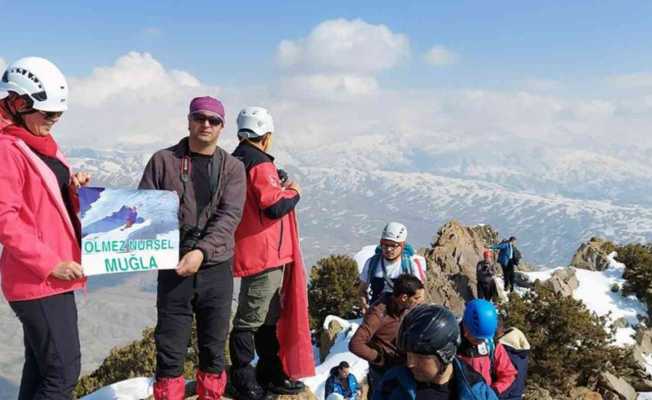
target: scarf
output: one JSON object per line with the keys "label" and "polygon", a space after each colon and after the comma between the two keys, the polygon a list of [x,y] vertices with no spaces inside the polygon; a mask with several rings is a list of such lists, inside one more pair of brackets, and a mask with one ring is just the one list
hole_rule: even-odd
{"label": "scarf", "polygon": [[3,128],[3,133],[8,134],[22,140],[34,151],[48,157],[55,158],[58,152],[58,146],[51,135],[43,136],[35,136],[26,129],[16,125],[10,125]]}

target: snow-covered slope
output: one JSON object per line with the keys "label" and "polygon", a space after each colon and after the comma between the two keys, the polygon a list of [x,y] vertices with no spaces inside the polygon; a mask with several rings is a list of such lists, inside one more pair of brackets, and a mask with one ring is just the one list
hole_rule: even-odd
{"label": "snow-covered slope", "polygon": [[[607,316],[612,323],[622,318],[627,322],[628,326],[616,329],[616,345],[630,345],[635,343],[633,337],[634,329],[640,322],[639,317],[647,316],[647,306],[639,301],[634,295],[624,296],[619,292],[615,293],[610,290],[614,286],[622,287],[624,283],[623,274],[625,266],[613,258],[617,255],[613,252],[609,257],[610,265],[605,271],[592,271],[581,269],[576,269],[576,276],[579,282],[579,286],[573,293],[574,298],[582,301],[588,309],[600,316]],[[525,273],[533,280],[547,280],[556,271],[565,267],[559,267],[537,272],[531,272]]]}

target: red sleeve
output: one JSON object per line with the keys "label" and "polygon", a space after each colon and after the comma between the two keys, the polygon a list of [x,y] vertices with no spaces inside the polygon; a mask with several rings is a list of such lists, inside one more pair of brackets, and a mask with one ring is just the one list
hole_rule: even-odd
{"label": "red sleeve", "polygon": [[299,194],[293,190],[283,188],[276,169],[274,165],[270,162],[266,162],[257,165],[249,170],[249,178],[252,190],[259,206],[267,216],[274,219],[280,218],[289,212],[293,210],[299,199]]}
{"label": "red sleeve", "polygon": [[42,280],[45,281],[57,264],[63,261],[48,245],[40,240],[36,234],[36,227],[28,225],[20,217],[20,211],[23,205],[23,192],[22,188],[25,183],[24,176],[25,160],[16,153],[20,150],[14,150],[8,145],[0,145],[0,189],[3,194],[0,198],[0,243]]}
{"label": "red sleeve", "polygon": [[494,367],[496,378],[492,385],[493,388],[500,394],[502,393],[510,387],[514,381],[517,375],[517,371],[513,365],[510,358],[502,344],[498,343],[495,350],[494,359]]}

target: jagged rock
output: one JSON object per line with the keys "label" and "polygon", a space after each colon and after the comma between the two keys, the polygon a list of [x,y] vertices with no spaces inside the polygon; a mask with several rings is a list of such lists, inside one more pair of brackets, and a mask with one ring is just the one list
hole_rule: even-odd
{"label": "jagged rock", "polygon": [[603,398],[600,394],[589,389],[585,387],[578,387],[571,390],[570,397],[571,400],[603,400]]}
{"label": "jagged rock", "polygon": [[527,386],[526,391],[524,395],[524,400],[553,400],[549,391],[543,388],[542,388],[535,384],[531,384]]}
{"label": "jagged rock", "polygon": [[604,270],[609,266],[608,253],[610,247],[613,246],[610,242],[599,238],[591,238],[590,242],[582,243],[571,260],[570,266],[577,268],[595,271],[600,271]]}
{"label": "jagged rock", "polygon": [[476,297],[476,264],[481,260],[484,249],[497,240],[498,235],[490,226],[486,225],[471,227],[464,226],[457,221],[453,220],[442,227],[433,241],[432,247],[425,252],[429,265],[427,284],[427,289],[431,302],[447,306],[457,314],[462,314],[465,300],[470,300]]}
{"label": "jagged rock", "polygon": [[516,271],[515,274],[515,285],[521,287],[526,288],[530,288],[534,286],[534,282],[532,282],[526,274],[522,272]]}
{"label": "jagged rock", "polygon": [[636,400],[637,394],[635,390],[627,381],[608,372],[604,372],[600,374],[600,385],[604,387],[604,388],[617,394],[621,400]]}
{"label": "jagged rock", "polygon": [[651,392],[652,390],[652,380],[640,378],[638,379],[633,379],[631,382],[632,387],[638,392]]}
{"label": "jagged rock", "polygon": [[567,297],[572,295],[575,289],[579,286],[579,282],[576,276],[574,268],[564,268],[553,273],[551,277],[544,283],[556,293],[561,295]]}
{"label": "jagged rock", "polygon": [[652,353],[652,329],[648,328],[643,329],[638,329],[636,332],[635,338],[637,345],[642,353]]}
{"label": "jagged rock", "polygon": [[294,395],[273,395],[270,400],[318,400],[316,396],[307,388],[306,390],[298,394]]}
{"label": "jagged rock", "polygon": [[626,328],[629,326],[629,322],[623,317],[621,317],[612,322],[612,326],[617,329],[622,328]]}
{"label": "jagged rock", "polygon": [[324,360],[329,353],[331,348],[335,341],[336,335],[344,329],[337,320],[331,320],[329,324],[327,329],[321,331],[319,339],[320,359]]}

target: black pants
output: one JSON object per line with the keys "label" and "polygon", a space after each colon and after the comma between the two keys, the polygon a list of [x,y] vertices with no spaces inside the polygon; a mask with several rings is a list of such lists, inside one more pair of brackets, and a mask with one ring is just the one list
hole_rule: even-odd
{"label": "black pants", "polygon": [[39,400],[43,399],[54,400],[73,399],[73,392],[80,374],[81,366],[81,358],[79,336],[77,322],[77,310],[73,291],[40,299],[11,302],[10,305],[22,324],[24,336],[25,352],[25,358],[18,400]]}
{"label": "black pants", "polygon": [[515,266],[512,261],[509,261],[507,265],[501,265],[503,270],[503,277],[504,281],[505,291],[511,291],[514,289],[515,271]]}
{"label": "black pants", "polygon": [[478,281],[477,286],[477,297],[480,299],[484,299],[492,301],[498,297],[498,293],[494,279],[487,281]]}
{"label": "black pants", "polygon": [[224,369],[225,358],[224,354],[229,325],[233,291],[232,259],[206,268],[203,265],[195,275],[188,277],[179,277],[174,270],[159,270],[158,281],[157,304],[158,318],[155,334],[157,353],[157,365],[156,376],[160,378],[181,376],[192,332],[193,312],[196,318],[199,359],[199,369],[204,372],[220,374]]}
{"label": "black pants", "polygon": [[[287,378],[281,361],[278,355],[280,348],[276,333],[276,325],[264,325],[255,330],[234,330],[231,334],[230,340],[231,370],[232,382],[237,390],[249,388],[258,384],[264,387],[271,383],[277,383]],[[259,357],[255,370],[249,366],[254,357],[257,352]]]}

